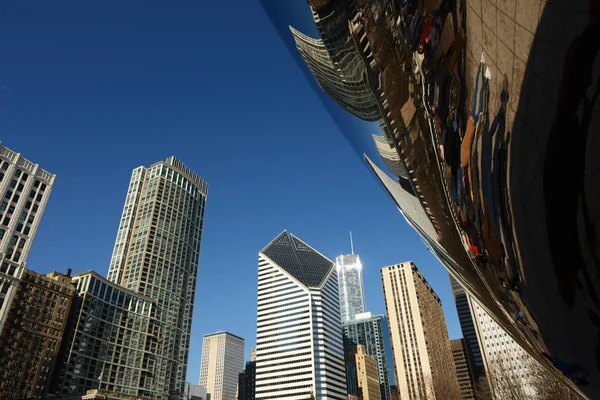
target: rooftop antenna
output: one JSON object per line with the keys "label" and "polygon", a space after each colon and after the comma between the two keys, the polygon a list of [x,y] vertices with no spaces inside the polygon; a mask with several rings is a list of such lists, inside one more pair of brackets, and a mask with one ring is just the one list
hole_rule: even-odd
{"label": "rooftop antenna", "polygon": [[351,249],[352,255],[354,255],[354,251],[353,242],[352,233],[350,230],[350,235]]}

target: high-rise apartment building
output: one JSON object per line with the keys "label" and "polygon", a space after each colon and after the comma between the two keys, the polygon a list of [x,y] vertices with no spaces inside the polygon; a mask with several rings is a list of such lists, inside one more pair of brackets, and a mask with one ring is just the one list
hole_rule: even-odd
{"label": "high-rise apartment building", "polygon": [[256,361],[250,361],[246,363],[245,368],[243,372],[239,374],[238,383],[238,393],[237,400],[255,400],[256,369]]}
{"label": "high-rise apartment building", "polygon": [[108,274],[109,280],[130,290],[155,300],[156,336],[161,338],[153,352],[156,373],[146,376],[142,386],[155,387],[161,397],[172,396],[183,396],[190,342],[190,337],[205,206],[207,194],[207,184],[174,156],[164,161],[158,162],[149,167],[138,167],[132,173]]}
{"label": "high-rise apartment building", "polygon": [[20,153],[16,153],[0,144],[0,285],[2,289],[0,293],[0,333],[6,322],[9,310],[25,268],[27,258],[54,183],[55,175],[51,174],[23,157]]}
{"label": "high-rise apartment building", "polygon": [[312,394],[320,400],[344,400],[347,396],[337,275],[334,263],[296,237],[284,231],[259,252],[258,279],[257,348],[256,399],[267,400],[281,399],[305,400]]}
{"label": "high-rise apartment building", "polygon": [[449,393],[459,393],[458,383],[445,321],[440,300],[412,261],[381,268],[382,281],[391,337],[397,385],[402,399],[449,398]]}
{"label": "high-rise apartment building", "polygon": [[467,362],[466,351],[466,345],[464,339],[451,340],[451,345],[457,377],[462,397],[463,400],[471,400],[475,399],[475,396],[473,382],[471,371]]}
{"label": "high-rise apartment building", "polygon": [[378,368],[378,379],[380,383],[381,399],[389,399],[391,396],[389,381],[389,374],[394,372],[388,367],[391,360],[387,358],[388,350],[391,350],[391,345],[389,341],[389,332],[386,320],[383,315],[374,315],[370,313],[357,314],[355,320],[350,322],[346,322],[342,324],[345,348],[352,348],[356,346],[363,346],[365,353],[372,357],[376,360]]}
{"label": "high-rise apartment building", "polygon": [[239,374],[243,371],[244,365],[244,339],[228,332],[219,332],[211,334],[205,335],[203,342],[199,386],[206,388],[207,392],[211,396],[211,400],[234,400],[236,396],[236,392]]}
{"label": "high-rise apartment building", "polygon": [[[70,277],[55,272],[44,276],[24,268],[18,282],[14,299],[8,308],[5,327],[0,334],[0,398],[7,399],[42,398],[47,394],[50,384],[61,342],[63,338],[68,316],[75,290],[70,283]],[[0,284],[3,290],[9,283]]]}
{"label": "high-rise apartment building", "polygon": [[356,314],[365,313],[365,308],[364,289],[362,275],[362,264],[358,255],[352,254],[347,255],[341,255],[336,258],[336,269],[338,277],[342,322],[354,321]]}
{"label": "high-rise apartment building", "polygon": [[156,305],[152,299],[113,283],[93,271],[89,271],[73,276],[72,280],[76,293],[68,320],[68,328],[65,334],[51,390],[55,394],[84,393],[89,390],[97,389],[145,398],[166,399],[165,387],[154,380],[157,370],[156,352],[161,338],[157,335],[158,327],[154,318]]}

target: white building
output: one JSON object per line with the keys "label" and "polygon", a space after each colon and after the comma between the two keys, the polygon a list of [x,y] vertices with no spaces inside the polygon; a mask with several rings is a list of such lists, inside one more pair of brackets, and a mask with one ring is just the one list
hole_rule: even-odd
{"label": "white building", "polygon": [[239,372],[240,374],[244,368],[244,339],[228,332],[218,332],[211,334],[205,335],[203,342],[202,355],[199,386],[204,387],[212,400],[235,400],[236,396]]}
{"label": "white building", "polygon": [[346,400],[347,394],[337,276],[334,263],[294,236],[284,231],[259,253],[258,284],[257,343],[256,399],[267,400],[281,399],[304,400],[312,394],[320,400]]}
{"label": "white building", "polygon": [[184,391],[184,395],[183,400],[208,400],[206,388],[198,385],[194,385],[188,382],[186,382]]}
{"label": "white building", "polygon": [[356,314],[360,314],[365,312],[365,306],[364,291],[362,275],[362,264],[358,255],[352,254],[348,255],[341,255],[336,258],[336,269],[338,277],[342,322],[350,322],[354,320]]}
{"label": "white building", "polygon": [[24,270],[29,252],[54,183],[55,175],[51,174],[11,150],[0,144],[0,331],[1,331],[11,303]]}

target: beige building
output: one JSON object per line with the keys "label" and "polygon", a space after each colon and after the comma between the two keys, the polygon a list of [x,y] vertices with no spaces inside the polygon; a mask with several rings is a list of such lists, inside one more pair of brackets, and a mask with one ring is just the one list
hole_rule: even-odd
{"label": "beige building", "polygon": [[467,363],[465,343],[463,339],[456,339],[451,341],[451,345],[456,371],[457,377],[462,396],[462,399],[467,400],[475,399],[472,377]]}
{"label": "beige building", "polygon": [[357,345],[355,358],[356,362],[357,380],[362,400],[381,400],[381,392],[379,378],[379,372],[377,360],[367,354],[364,345]]}
{"label": "beige building", "polygon": [[203,342],[201,366],[199,386],[206,388],[207,393],[211,395],[211,400],[235,400],[237,396],[238,375],[244,370],[244,339],[228,332],[218,332],[211,334],[205,335]]}
{"label": "beige building", "polygon": [[412,261],[381,268],[382,281],[387,312],[398,388],[401,399],[446,399],[461,398],[444,316],[440,300]]}

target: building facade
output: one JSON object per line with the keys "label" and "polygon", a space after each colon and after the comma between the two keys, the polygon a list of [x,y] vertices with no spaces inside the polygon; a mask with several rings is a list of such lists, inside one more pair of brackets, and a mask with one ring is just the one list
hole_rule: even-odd
{"label": "building facade", "polygon": [[471,400],[475,399],[475,395],[471,371],[467,362],[466,347],[467,346],[463,338],[459,339],[451,340],[451,345],[457,377],[463,400]]}
{"label": "building facade", "polygon": [[443,398],[451,398],[451,393],[459,394],[459,390],[450,343],[440,299],[411,261],[382,268],[381,274],[393,352],[397,383],[401,399]]}
{"label": "building facade", "polygon": [[338,277],[342,322],[354,321],[356,314],[365,313],[365,308],[364,289],[362,275],[362,265],[359,255],[351,254],[349,255],[341,255],[336,258],[336,269]]}
{"label": "building facade", "polygon": [[126,395],[158,399],[165,398],[163,388],[155,384],[153,378],[157,373],[156,351],[159,340],[155,318],[155,304],[153,300],[117,285],[92,271],[74,275],[72,280],[76,293],[69,317],[68,324],[51,390],[56,395],[66,395],[72,393],[84,393],[89,390],[96,389],[120,393]]}
{"label": "building facade", "polygon": [[184,400],[210,400],[207,395],[206,388],[186,382],[184,392]]}
{"label": "building facade", "polygon": [[363,400],[382,400],[380,387],[378,363],[376,359],[367,354],[363,345],[358,345],[356,348],[356,368],[360,393],[360,398]]}
{"label": "building facade", "polygon": [[55,180],[55,176],[44,170],[38,165],[27,160],[22,155],[11,150],[0,144],[0,283],[2,287],[0,293],[0,333],[5,324],[12,301],[20,284],[20,279],[24,272],[28,255],[43,214]]}
{"label": "building facade", "polygon": [[145,377],[145,386],[155,387],[161,397],[172,396],[183,396],[190,342],[190,337],[205,206],[207,194],[207,184],[174,156],[148,167],[137,167],[132,174],[112,256],[108,276],[110,281],[155,300],[156,335],[161,338],[154,352],[155,374]]}
{"label": "building facade", "polygon": [[[46,276],[24,269],[19,280],[14,299],[8,309],[5,327],[0,334],[0,399],[42,398],[47,394],[67,322],[68,315],[75,290],[70,283],[70,277],[57,273],[51,273]],[[2,290],[9,284],[3,283]]]}
{"label": "building facade", "polygon": [[389,399],[391,396],[389,381],[390,371],[389,365],[392,360],[387,358],[388,351],[392,349],[389,340],[389,332],[386,320],[383,315],[377,315],[373,316],[372,313],[357,314],[355,321],[342,323],[344,338],[344,348],[350,348],[361,345],[366,353],[375,359],[378,365],[378,379],[380,383],[381,399]]}
{"label": "building facade", "polygon": [[211,334],[205,335],[203,342],[199,385],[205,388],[210,395],[212,400],[235,400],[239,374],[243,371],[244,365],[244,339],[228,332],[218,332]]}
{"label": "building facade", "polygon": [[239,374],[238,385],[238,395],[237,400],[255,400],[256,370],[256,361],[251,361],[246,363],[246,366],[243,372]]}
{"label": "building facade", "polygon": [[296,237],[284,231],[259,252],[258,281],[257,348],[256,399],[267,400],[276,399],[305,400],[312,394],[320,400],[342,400],[347,398],[338,283],[334,263]]}

